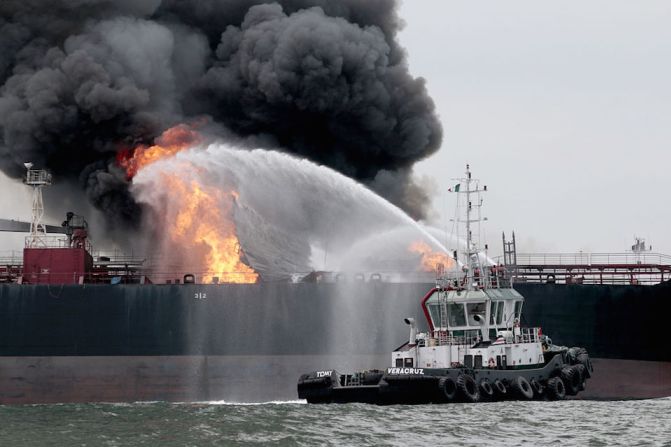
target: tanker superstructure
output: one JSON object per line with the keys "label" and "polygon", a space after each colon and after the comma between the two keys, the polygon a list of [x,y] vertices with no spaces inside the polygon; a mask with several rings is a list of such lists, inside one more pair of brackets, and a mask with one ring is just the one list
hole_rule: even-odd
{"label": "tanker superstructure", "polygon": [[[212,400],[265,401],[295,397],[295,378],[300,372],[335,363],[351,369],[369,369],[387,360],[390,340],[403,340],[402,318],[421,312],[417,298],[436,286],[430,273],[400,280],[399,272],[373,272],[352,276],[316,271],[297,281],[264,281],[263,274],[255,284],[231,284],[211,279],[205,285],[200,274],[179,275],[155,271],[142,259],[101,255],[92,252],[84,219],[69,213],[56,238],[41,221],[41,188],[51,182],[43,173],[29,169],[27,177],[44,184],[34,185],[33,219],[23,256],[3,260],[0,270],[0,403],[167,400],[172,401]],[[585,346],[594,358],[595,374],[582,398],[639,398],[671,395],[671,353],[665,342],[664,323],[659,321],[670,309],[669,258],[645,253],[632,262],[622,256],[615,262],[568,262],[566,257],[555,263],[525,263],[523,254],[517,255],[513,245],[507,245],[505,265],[484,269],[478,274],[517,275],[516,287],[525,297],[525,315],[553,335],[554,344]]]}

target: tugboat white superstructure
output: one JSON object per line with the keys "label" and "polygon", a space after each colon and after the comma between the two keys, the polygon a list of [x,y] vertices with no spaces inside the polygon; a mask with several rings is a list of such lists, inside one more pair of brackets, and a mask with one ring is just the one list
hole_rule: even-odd
{"label": "tugboat white superstructure", "polygon": [[[459,221],[466,226],[465,262],[458,275],[444,278],[421,300],[429,331],[418,334],[414,318],[404,319],[410,327],[410,340],[392,352],[390,368],[341,374],[334,370],[324,370],[302,375],[298,382],[298,396],[312,403],[332,403],[363,402],[383,404],[409,403],[470,402],[489,400],[545,398],[555,400],[578,394],[583,389],[593,370],[588,354],[585,349],[554,346],[538,327],[520,327],[524,297],[512,288],[512,280],[500,266],[488,264],[472,239],[471,224],[480,221],[480,194],[485,191],[472,176],[467,164],[466,175],[453,190],[465,196],[465,219]],[[474,194],[477,198],[478,219],[471,218],[473,207],[471,199]]]}

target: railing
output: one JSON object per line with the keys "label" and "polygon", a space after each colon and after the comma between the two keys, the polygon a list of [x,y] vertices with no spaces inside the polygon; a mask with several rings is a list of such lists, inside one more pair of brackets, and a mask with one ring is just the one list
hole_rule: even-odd
{"label": "railing", "polygon": [[428,340],[428,346],[460,345],[467,345],[471,346],[475,344],[481,340],[478,336],[457,336],[449,335],[447,331],[441,330],[434,330],[432,338]]}
{"label": "railing", "polygon": [[82,247],[73,247],[70,243],[67,237],[51,235],[44,236],[39,236],[39,240],[43,245],[33,245],[33,237],[28,235],[25,239],[25,247],[28,248],[83,248],[90,252],[92,248],[90,242],[86,239],[84,242]]}
{"label": "railing", "polygon": [[514,283],[537,282],[574,284],[599,284],[622,285],[656,284],[671,279],[671,256],[659,253],[646,252],[636,253],[632,252],[618,253],[521,253],[517,255],[517,264],[506,267],[515,278]]}
{"label": "railing", "polygon": [[[450,335],[446,330],[434,330],[431,339],[423,340],[422,346],[466,345],[470,347],[483,340],[480,336],[456,336]],[[541,328],[537,327],[526,327],[524,328],[516,328],[504,332],[508,334],[495,340],[500,344],[503,340],[503,344],[526,343],[534,343],[540,341]],[[493,338],[491,341],[494,342]]]}
{"label": "railing", "polygon": [[0,265],[11,265],[13,266],[18,265],[22,265],[23,261],[23,251],[17,251],[14,250],[10,251],[0,251]]}
{"label": "railing", "polygon": [[27,171],[25,180],[27,185],[50,185],[52,182],[52,175],[45,170],[37,170],[31,169]]}
{"label": "railing", "polygon": [[107,260],[94,257],[93,269],[85,273],[56,271],[28,273],[23,270],[23,253],[17,252],[9,253],[0,258],[0,274],[3,282],[46,283],[62,282],[71,284],[86,283],[163,284],[183,284],[187,275],[187,283],[206,284],[251,283],[257,282],[320,283],[341,283],[345,284],[370,283],[424,283],[431,284],[436,281],[430,276],[419,275],[414,272],[405,273],[401,272],[389,276],[376,273],[343,275],[332,273],[317,275],[312,272],[300,272],[276,278],[263,278],[259,273],[246,271],[220,272],[201,270],[166,269],[154,268],[149,261],[130,257],[126,258],[111,258]]}
{"label": "railing", "polygon": [[[614,253],[589,253],[579,252],[577,253],[518,253],[516,256],[517,266],[526,265],[593,265],[660,265],[671,266],[671,256],[666,254],[649,252],[636,253],[632,252]],[[503,258],[497,258],[500,262]]]}
{"label": "railing", "polygon": [[515,339],[522,343],[531,343],[538,342],[540,339],[541,328],[537,327],[533,327],[529,328],[519,328],[520,332],[519,336],[515,336]]}
{"label": "railing", "polygon": [[359,386],[362,384],[361,377],[361,373],[357,372],[354,372],[356,373],[343,375],[341,378],[341,385],[346,387],[351,386]]}

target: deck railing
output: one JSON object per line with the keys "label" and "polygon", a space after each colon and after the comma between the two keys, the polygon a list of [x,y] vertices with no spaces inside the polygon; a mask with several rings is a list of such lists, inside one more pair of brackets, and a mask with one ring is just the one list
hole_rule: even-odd
{"label": "deck railing", "polygon": [[665,254],[652,252],[594,253],[580,252],[576,253],[521,253],[517,254],[515,265],[509,265],[505,267],[516,283],[533,282],[561,283],[570,284],[653,285],[671,279],[671,256]]}
{"label": "deck railing", "polygon": [[573,265],[644,265],[671,266],[671,256],[665,254],[652,252],[636,253],[632,252],[614,253],[591,253],[580,252],[576,253],[518,253],[516,256],[518,266],[527,265],[539,265],[543,266],[552,265],[560,265],[564,266]]}

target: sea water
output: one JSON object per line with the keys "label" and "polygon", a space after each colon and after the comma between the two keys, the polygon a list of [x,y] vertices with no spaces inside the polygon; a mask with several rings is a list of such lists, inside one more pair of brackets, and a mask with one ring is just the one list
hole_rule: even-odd
{"label": "sea water", "polygon": [[309,405],[302,402],[274,402],[262,404],[241,404],[217,402],[199,403],[71,404],[14,406],[0,406],[0,446],[226,446],[245,445],[314,446],[404,446],[427,445],[472,446],[503,445],[507,446],[534,445],[624,446],[647,445],[671,446],[671,398],[633,401],[498,402],[494,403],[405,406],[379,406],[360,404],[336,405]]}

